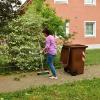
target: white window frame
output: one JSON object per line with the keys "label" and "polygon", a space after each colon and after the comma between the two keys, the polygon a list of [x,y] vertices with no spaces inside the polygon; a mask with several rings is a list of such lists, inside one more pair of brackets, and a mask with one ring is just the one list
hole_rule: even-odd
{"label": "white window frame", "polygon": [[87,5],[91,5],[89,6],[96,5],[96,0],[93,1],[93,3],[87,3],[86,0],[84,0],[84,4]]}
{"label": "white window frame", "polygon": [[[84,21],[84,36],[87,37],[96,37],[96,21]],[[86,32],[86,23],[90,23],[88,22],[93,23],[94,23],[93,30],[93,35],[87,35]]]}
{"label": "white window frame", "polygon": [[66,35],[70,34],[69,29],[70,22],[66,22],[65,26],[66,30]]}
{"label": "white window frame", "polygon": [[54,3],[57,4],[68,4],[68,0],[54,0]]}

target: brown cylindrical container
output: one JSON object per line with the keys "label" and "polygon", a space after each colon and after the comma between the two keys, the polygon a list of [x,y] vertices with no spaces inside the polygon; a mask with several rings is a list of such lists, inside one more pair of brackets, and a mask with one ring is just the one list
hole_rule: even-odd
{"label": "brown cylindrical container", "polygon": [[70,72],[71,74],[72,75],[83,74],[84,70],[84,66],[85,56],[85,51],[87,47],[88,46],[77,44],[73,44],[75,45],[63,45],[61,53],[61,61],[64,66],[64,70],[67,72]]}

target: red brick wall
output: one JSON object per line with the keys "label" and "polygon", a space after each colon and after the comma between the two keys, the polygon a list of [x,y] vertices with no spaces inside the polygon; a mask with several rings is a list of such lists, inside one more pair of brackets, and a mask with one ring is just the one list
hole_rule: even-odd
{"label": "red brick wall", "polygon": [[[56,10],[57,15],[63,18],[64,19],[70,19],[70,32],[77,32],[76,36],[75,34],[75,40],[74,38],[73,43],[89,44],[100,44],[100,12],[99,14],[100,10],[99,12],[100,6],[100,0],[96,0],[96,6],[88,6],[84,5],[84,0],[69,0],[68,4],[54,4],[54,0],[47,0],[47,1],[50,5],[50,6]],[[96,37],[87,37],[87,39],[84,35],[84,21],[96,21]]]}

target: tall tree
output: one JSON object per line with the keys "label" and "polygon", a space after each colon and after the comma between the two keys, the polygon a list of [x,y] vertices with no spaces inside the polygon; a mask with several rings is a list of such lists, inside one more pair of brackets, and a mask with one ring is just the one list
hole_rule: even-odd
{"label": "tall tree", "polygon": [[4,26],[4,24],[8,22],[10,20],[15,17],[17,13],[16,12],[17,10],[20,6],[21,5],[21,1],[19,0],[0,0],[0,27]]}

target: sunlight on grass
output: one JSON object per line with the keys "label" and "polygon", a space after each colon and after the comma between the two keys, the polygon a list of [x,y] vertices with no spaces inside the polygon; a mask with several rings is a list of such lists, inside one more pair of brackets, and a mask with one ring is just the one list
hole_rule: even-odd
{"label": "sunlight on grass", "polygon": [[100,100],[100,79],[92,79],[94,80],[89,80],[79,81],[72,83],[66,83],[61,85],[45,86],[34,88],[33,88],[26,90],[18,92],[13,93],[1,94],[0,93],[0,98],[4,98],[4,100]]}

